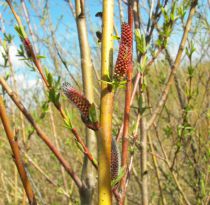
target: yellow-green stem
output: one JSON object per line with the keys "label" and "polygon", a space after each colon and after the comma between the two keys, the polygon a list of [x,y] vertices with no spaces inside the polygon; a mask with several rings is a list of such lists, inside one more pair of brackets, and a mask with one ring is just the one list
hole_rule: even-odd
{"label": "yellow-green stem", "polygon": [[98,137],[98,157],[99,167],[98,171],[99,175],[99,180],[98,184],[99,192],[98,196],[99,198],[99,205],[109,205],[112,203],[111,192],[111,177],[110,173],[111,153],[112,126],[113,99],[113,93],[109,85],[106,83],[107,77],[111,75],[113,64],[113,18],[114,0],[103,0],[103,24],[102,31],[103,35],[102,42],[102,46],[101,53],[102,51],[101,68],[101,79],[103,80],[101,84],[101,107],[100,112],[101,110],[100,123],[101,127],[100,129],[100,133]]}

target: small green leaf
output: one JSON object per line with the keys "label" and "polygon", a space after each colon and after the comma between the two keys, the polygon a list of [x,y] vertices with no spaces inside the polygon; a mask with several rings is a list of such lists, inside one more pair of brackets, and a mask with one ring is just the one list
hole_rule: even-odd
{"label": "small green leaf", "polygon": [[65,190],[61,187],[60,187],[58,188],[57,188],[56,192],[59,194],[63,194],[64,195],[65,194]]}
{"label": "small green leaf", "polygon": [[145,35],[140,33],[140,30],[138,29],[136,29],[135,32],[136,37],[137,49],[138,50],[140,54],[145,54],[147,49],[146,40]]}
{"label": "small green leaf", "polygon": [[35,56],[39,59],[43,59],[47,57],[45,56],[39,55]]}
{"label": "small green leaf", "polygon": [[47,76],[47,80],[50,86],[52,87],[53,82],[53,78],[51,73],[49,72],[48,71],[46,78]]}
{"label": "small green leaf", "polygon": [[56,93],[58,94],[55,94],[54,103],[57,105],[59,105],[60,93]]}
{"label": "small green leaf", "polygon": [[49,91],[48,98],[49,96],[49,101],[54,102],[55,100],[55,90],[54,89],[50,89]]}
{"label": "small green leaf", "polygon": [[15,29],[19,35],[21,39],[23,39],[27,38],[27,36],[25,32],[23,27],[21,25],[21,27],[17,25],[16,24]]}
{"label": "small green leaf", "polygon": [[94,103],[92,103],[90,108],[89,109],[89,117],[90,121],[94,123],[98,121],[97,118],[96,108]]}
{"label": "small green leaf", "polygon": [[113,37],[113,40],[120,40],[120,37],[115,35],[111,36]]}
{"label": "small green leaf", "polygon": [[71,130],[73,127],[72,128],[71,118],[71,114],[70,113],[66,111],[65,114],[66,114],[66,118],[64,120],[65,126],[66,128]]}
{"label": "small green leaf", "polygon": [[112,189],[116,184],[118,184],[122,178],[125,174],[125,169],[124,168],[120,168],[119,173],[116,179],[112,180],[111,185]]}
{"label": "small green leaf", "polygon": [[42,104],[41,108],[42,110],[42,112],[40,116],[41,119],[43,119],[48,111],[49,107],[49,103],[50,102],[46,101]]}
{"label": "small green leaf", "polygon": [[8,80],[10,76],[11,75],[9,71],[7,71],[6,75],[5,80]]}
{"label": "small green leaf", "polygon": [[10,34],[4,34],[4,40],[8,42],[10,44],[11,43],[13,38],[15,38]]}
{"label": "small green leaf", "polygon": [[57,79],[54,83],[54,87],[55,85],[56,90],[59,90],[61,85],[60,81],[61,83],[61,77],[59,75]]}

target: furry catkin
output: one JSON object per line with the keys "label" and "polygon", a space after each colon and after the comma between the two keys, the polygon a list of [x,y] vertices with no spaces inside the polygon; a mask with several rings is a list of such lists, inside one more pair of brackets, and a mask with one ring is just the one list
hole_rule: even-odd
{"label": "furry catkin", "polygon": [[125,23],[123,23],[121,29],[121,40],[118,55],[116,63],[114,70],[114,76],[113,76],[117,81],[123,80],[126,78],[128,69],[130,65],[132,62],[132,33],[131,29],[129,25]]}
{"label": "furry catkin", "polygon": [[[91,122],[89,118],[89,110],[91,105],[89,101],[87,100],[85,96],[80,93],[73,88],[71,87],[69,83],[65,82],[62,87],[64,93],[68,98],[79,110],[81,114],[82,121],[86,124],[87,127],[96,131],[97,129],[98,131],[98,124],[96,123]],[[111,180],[116,179],[119,173],[120,165],[121,161],[119,149],[118,149],[116,140],[113,138],[112,137],[111,154]]]}
{"label": "furry catkin", "polygon": [[85,96],[84,96],[76,90],[75,89],[71,87],[69,83],[65,82],[62,87],[63,87],[63,90],[65,94],[68,98],[79,110],[81,114],[84,118],[88,118],[89,113],[89,109],[91,105],[88,100],[87,100]]}
{"label": "furry catkin", "polygon": [[121,160],[120,154],[117,144],[116,140],[113,137],[112,139],[111,154],[111,178],[112,180],[116,179],[119,173]]}
{"label": "furry catkin", "polygon": [[65,82],[62,87],[64,93],[68,98],[70,101],[72,103],[78,108],[81,114],[81,118],[83,122],[89,128],[96,131],[97,129],[98,131],[98,123],[96,122],[91,122],[90,118],[89,117],[89,110],[91,106],[90,102],[89,102],[85,96],[73,88],[71,87],[69,83]]}

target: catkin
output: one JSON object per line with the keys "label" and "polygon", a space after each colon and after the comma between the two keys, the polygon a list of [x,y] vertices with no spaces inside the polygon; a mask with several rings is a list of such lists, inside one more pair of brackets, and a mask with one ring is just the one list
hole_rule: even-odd
{"label": "catkin", "polygon": [[120,154],[117,144],[116,140],[113,137],[112,139],[111,154],[111,178],[112,180],[116,179],[119,173],[121,160]]}

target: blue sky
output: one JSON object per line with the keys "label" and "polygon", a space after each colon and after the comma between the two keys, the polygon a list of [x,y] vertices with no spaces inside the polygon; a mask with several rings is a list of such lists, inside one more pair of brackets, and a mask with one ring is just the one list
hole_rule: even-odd
{"label": "blue sky", "polygon": [[[69,61],[69,66],[72,72],[76,72],[79,73],[80,69],[79,46],[77,35],[76,25],[75,20],[70,10],[68,3],[63,0],[48,0],[49,4],[49,12],[54,28],[57,24],[56,37],[59,43],[66,52],[65,59]],[[97,55],[100,51],[100,47],[95,41],[92,34],[101,29],[101,24],[100,19],[95,17],[95,15],[97,12],[102,10],[102,1],[98,0],[87,0],[86,3],[87,25],[89,32],[89,40],[91,48],[93,55],[94,63],[99,69],[100,65],[100,60]],[[42,0],[34,0],[31,2],[35,2],[33,9],[28,1],[26,1],[26,5],[30,13],[31,23],[35,33],[38,33],[40,38],[52,37],[40,26],[40,19],[38,16],[43,16],[43,11],[44,5]],[[14,26],[16,23],[13,16],[10,11],[8,7],[5,6],[5,0],[0,0],[0,12],[3,16],[6,33],[11,33],[14,37],[14,45],[18,48],[20,41],[14,29]],[[170,41],[170,49],[172,56],[175,56],[182,35],[180,25],[177,25]],[[21,1],[14,1],[14,6],[19,15],[20,15],[24,25],[27,25],[23,17],[23,13],[20,2]],[[115,23],[119,33],[120,32],[119,12],[117,2],[116,0],[115,7]],[[24,67],[22,62],[18,63],[16,59],[17,72],[21,74],[23,73],[23,69],[26,74],[31,71]],[[47,49],[38,43],[41,55],[45,55],[48,57],[49,53]],[[54,69],[50,58],[43,60],[44,64],[48,65],[50,69]],[[141,11],[143,20],[146,21],[147,17],[146,10],[143,8]],[[208,16],[208,20],[210,20],[210,14],[208,8],[209,7],[203,8]],[[122,3],[124,10],[124,17],[126,20],[126,5]],[[37,75],[30,73],[31,78],[33,79]],[[207,0],[203,1],[199,1],[207,5]],[[48,31],[48,23],[47,21],[45,28]],[[115,43],[116,47],[116,55],[118,47],[117,43]],[[2,33],[0,33],[1,40],[3,38]],[[74,58],[73,59],[71,64],[70,58]]]}
{"label": "blue sky", "polygon": [[[77,34],[75,21],[70,10],[69,5],[65,0],[48,0],[49,4],[49,8],[50,16],[54,25],[57,24],[58,20],[61,19],[58,29],[56,33],[56,37],[62,42],[63,38],[65,42],[64,46],[66,46],[68,41],[71,46],[77,47],[78,45]],[[88,18],[88,25],[91,25],[91,29],[95,31],[100,30],[100,20],[94,16],[97,12],[102,10],[102,1],[98,0],[86,0],[86,11]],[[9,9],[4,6],[6,1],[0,0],[0,12],[3,16],[5,22],[6,32],[11,34],[15,36],[14,41],[17,45],[20,43],[19,39],[14,29],[15,21],[14,23],[14,18],[11,13]],[[41,0],[31,1],[38,4],[36,13],[32,7],[31,7],[29,2],[26,0],[26,5],[30,13],[31,21],[35,31],[40,33],[38,34],[42,37],[46,36],[44,31],[40,26],[40,20],[37,16],[37,13],[42,14],[42,10],[39,9],[39,7],[44,8],[43,2],[45,2]],[[115,3],[115,23],[118,29],[118,32],[120,32],[119,13],[117,1]],[[15,0],[14,6],[21,17],[23,14],[20,1]],[[176,45],[180,40],[180,32],[178,29],[173,36],[172,40]],[[147,15],[145,9],[141,9],[143,21],[147,19]],[[124,10],[124,16],[126,20],[126,7],[124,3],[122,3]],[[91,46],[95,47],[95,43],[90,37],[90,42]],[[210,21],[210,12],[206,12],[206,13]],[[207,0],[203,0],[203,4],[207,4]],[[23,17],[22,19],[25,26],[26,24]],[[0,34],[0,35],[2,39],[2,35]]]}

